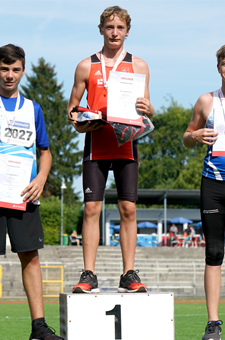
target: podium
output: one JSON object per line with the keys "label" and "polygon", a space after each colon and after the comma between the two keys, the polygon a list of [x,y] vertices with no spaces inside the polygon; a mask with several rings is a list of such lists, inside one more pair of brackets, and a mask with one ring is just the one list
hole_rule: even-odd
{"label": "podium", "polygon": [[92,339],[97,340],[140,340],[150,340],[148,339],[160,340],[164,339],[169,340],[174,340],[174,297],[173,293],[161,292],[137,293],[122,293],[111,293],[85,294],[60,293],[60,335],[66,340],[88,340]]}

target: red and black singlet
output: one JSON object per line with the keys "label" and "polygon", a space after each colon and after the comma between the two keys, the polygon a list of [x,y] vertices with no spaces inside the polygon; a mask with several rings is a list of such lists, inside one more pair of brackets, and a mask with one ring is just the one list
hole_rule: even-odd
{"label": "red and black singlet", "polygon": [[[86,133],[84,153],[84,160],[94,160],[117,159],[129,159],[138,161],[138,156],[137,141],[125,143],[124,145],[118,147],[118,142],[112,127],[108,124],[94,131]],[[95,53],[91,58],[91,68],[88,81],[88,93],[87,98],[88,106],[92,109],[107,112],[107,95],[104,90],[104,86],[102,73],[101,62]],[[132,54],[126,53],[125,57],[117,67],[116,71],[123,72],[134,73],[132,62]],[[108,81],[109,73],[113,67],[106,67],[106,77]]]}

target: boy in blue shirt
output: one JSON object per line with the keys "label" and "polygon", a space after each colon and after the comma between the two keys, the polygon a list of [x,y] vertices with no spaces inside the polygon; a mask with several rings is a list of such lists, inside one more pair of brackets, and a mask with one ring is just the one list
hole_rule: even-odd
{"label": "boy in blue shirt", "polygon": [[[44,317],[41,270],[38,253],[38,249],[43,248],[44,242],[43,231],[39,211],[39,198],[43,190],[49,172],[51,167],[52,157],[49,149],[49,145],[42,111],[40,105],[29,100],[20,95],[18,89],[19,83],[25,72],[25,54],[23,49],[11,44],[0,47],[0,156],[8,157],[11,161],[21,158],[21,165],[24,159],[29,159],[31,166],[31,176],[29,184],[22,191],[20,196],[24,196],[23,201],[28,203],[25,211],[6,208],[4,202],[0,202],[0,255],[4,255],[6,247],[6,230],[7,228],[11,246],[11,250],[18,254],[21,263],[23,284],[27,295],[32,321],[32,331],[29,340],[39,339],[42,340],[64,340],[57,336],[46,324]],[[40,148],[39,149],[40,158],[38,175],[36,164],[36,147]]]}

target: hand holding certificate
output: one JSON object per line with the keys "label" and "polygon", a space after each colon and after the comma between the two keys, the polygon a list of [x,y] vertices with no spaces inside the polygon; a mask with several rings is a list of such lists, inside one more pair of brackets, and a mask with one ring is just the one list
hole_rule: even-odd
{"label": "hand holding certificate", "polygon": [[31,158],[27,158],[23,157],[13,156],[9,154],[0,154],[0,185],[1,189],[0,194],[0,207],[19,210],[26,210],[26,202],[23,202],[23,198],[20,194],[29,183],[30,179],[33,161]]}
{"label": "hand holding certificate", "polygon": [[132,125],[141,126],[143,121],[142,116],[136,109],[136,101],[138,97],[144,97],[145,81],[146,76],[142,74],[129,73],[123,72],[111,71],[108,82],[108,88],[107,111],[107,121],[111,122],[115,122]]}

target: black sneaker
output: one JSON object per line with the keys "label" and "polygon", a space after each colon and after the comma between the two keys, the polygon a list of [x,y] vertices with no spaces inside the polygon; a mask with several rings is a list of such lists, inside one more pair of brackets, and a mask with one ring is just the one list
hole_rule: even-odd
{"label": "black sneaker", "polygon": [[205,329],[205,334],[202,338],[202,340],[221,340],[221,339],[220,335],[222,331],[220,326],[224,323],[220,320],[217,321],[212,321],[208,323]]}
{"label": "black sneaker", "polygon": [[[32,333],[31,334],[29,340],[63,340],[65,339],[56,335],[55,336],[55,331],[53,328],[49,327],[48,326],[44,320],[44,319],[37,321],[41,319],[37,319],[32,322]],[[33,324],[34,322],[35,324],[34,326]]]}
{"label": "black sneaker", "polygon": [[82,272],[79,283],[73,287],[73,289],[72,293],[99,293],[100,291],[98,287],[98,282],[97,277],[92,271],[88,270],[84,271],[82,271]]}
{"label": "black sneaker", "polygon": [[130,293],[135,292],[147,292],[147,286],[141,283],[140,277],[138,275],[139,270],[133,271],[135,270],[129,270],[126,274],[122,274],[120,278],[120,283],[118,288],[118,292],[122,293],[126,292]]}

